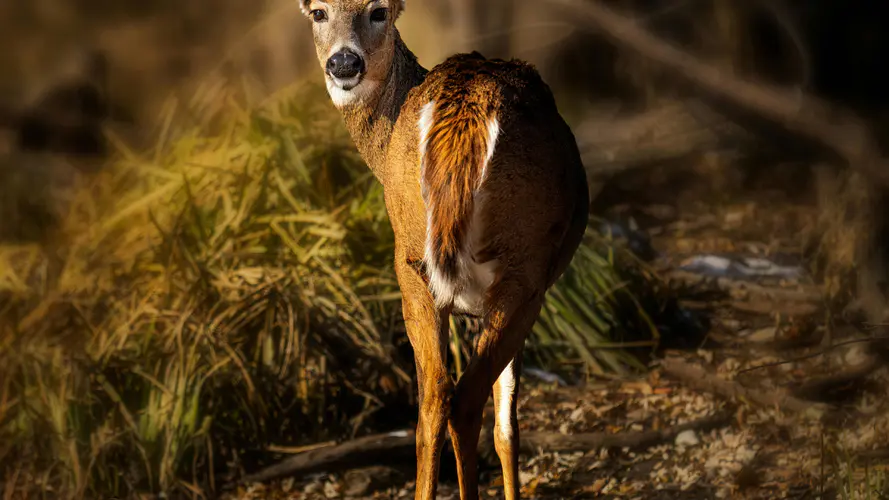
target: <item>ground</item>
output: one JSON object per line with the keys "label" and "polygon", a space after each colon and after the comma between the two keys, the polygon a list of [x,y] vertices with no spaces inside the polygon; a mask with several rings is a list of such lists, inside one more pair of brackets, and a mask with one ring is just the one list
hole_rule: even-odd
{"label": "ground", "polygon": [[[664,352],[647,373],[633,379],[592,378],[581,381],[553,381],[533,370],[525,371],[518,415],[523,435],[544,432],[578,437],[599,433],[640,437],[646,431],[660,431],[639,447],[597,448],[571,452],[540,447],[520,457],[523,498],[570,498],[693,499],[728,498],[887,498],[889,491],[889,423],[887,374],[869,359],[863,331],[830,315],[823,299],[824,284],[811,279],[804,264],[802,241],[818,220],[815,204],[788,197],[786,193],[758,189],[755,196],[705,198],[686,193],[665,204],[656,199],[628,206],[612,205],[609,213],[619,220],[631,212],[659,256],[652,264],[680,295],[680,305],[694,322],[705,324],[705,335],[689,348]],[[244,500],[256,498],[413,498],[412,471],[369,464],[367,469],[244,486],[231,496]],[[482,471],[483,498],[503,498],[497,461]],[[443,470],[439,499],[458,498],[452,476]]]}

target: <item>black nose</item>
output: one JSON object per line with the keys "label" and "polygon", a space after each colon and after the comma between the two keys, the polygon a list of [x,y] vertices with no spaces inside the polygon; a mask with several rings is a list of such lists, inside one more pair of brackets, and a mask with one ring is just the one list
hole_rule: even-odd
{"label": "black nose", "polygon": [[349,50],[343,50],[335,54],[329,58],[326,64],[326,69],[329,74],[337,78],[347,79],[355,77],[364,71],[364,62],[359,55]]}

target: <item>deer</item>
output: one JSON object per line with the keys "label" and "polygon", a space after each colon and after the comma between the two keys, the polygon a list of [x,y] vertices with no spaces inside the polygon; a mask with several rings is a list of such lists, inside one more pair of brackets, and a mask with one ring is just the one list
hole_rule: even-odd
{"label": "deer", "polygon": [[[509,500],[520,498],[517,406],[523,347],[543,306],[545,293],[564,272],[582,241],[589,217],[589,189],[575,138],[558,110],[552,92],[532,64],[518,60],[489,59],[477,52],[454,55],[427,71],[404,43],[394,23],[405,10],[405,0],[299,0],[301,12],[311,20],[314,43],[331,102],[338,110],[359,153],[383,188],[386,208],[395,238],[394,269],[401,294],[402,316],[415,359],[418,409],[416,435],[416,499],[435,499],[442,450],[448,430],[456,459],[460,499],[478,499],[478,444],[486,403],[494,395],[494,447],[502,468],[504,495]],[[450,315],[472,318],[481,324],[481,333],[459,380],[453,380],[446,365]]]}

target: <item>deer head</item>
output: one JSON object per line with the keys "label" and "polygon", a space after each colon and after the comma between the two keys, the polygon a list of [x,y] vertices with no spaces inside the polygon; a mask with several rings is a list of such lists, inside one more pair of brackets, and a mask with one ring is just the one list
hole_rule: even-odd
{"label": "deer head", "polygon": [[335,106],[340,108],[364,101],[380,89],[388,74],[392,63],[397,35],[394,23],[404,9],[404,0],[300,0],[300,9],[313,21],[313,35],[318,58],[325,75],[327,88]]}

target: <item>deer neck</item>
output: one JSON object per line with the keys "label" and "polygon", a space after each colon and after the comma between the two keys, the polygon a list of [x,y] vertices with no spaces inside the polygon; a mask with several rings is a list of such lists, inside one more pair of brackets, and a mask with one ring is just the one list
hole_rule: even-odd
{"label": "deer neck", "polygon": [[392,131],[410,90],[420,84],[428,72],[419,64],[415,55],[410,51],[396,30],[394,55],[392,64],[385,80],[371,97],[361,102],[343,107],[341,110],[346,126],[362,157],[379,180],[385,185],[386,173],[385,158]]}

